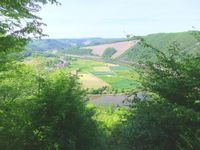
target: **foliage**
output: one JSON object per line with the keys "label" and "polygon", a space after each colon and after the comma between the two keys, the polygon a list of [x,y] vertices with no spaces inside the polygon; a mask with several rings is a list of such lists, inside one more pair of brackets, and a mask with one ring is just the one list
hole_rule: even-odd
{"label": "foliage", "polygon": [[23,50],[25,45],[27,44],[28,38],[29,37],[39,37],[44,35],[42,32],[42,28],[40,28],[44,25],[41,21],[41,18],[40,18],[34,14],[39,11],[41,9],[41,5],[49,2],[52,3],[59,3],[55,0],[19,0],[15,1],[5,0],[1,0],[0,3],[0,21],[1,19],[0,26],[0,58],[1,56],[0,63],[0,71],[2,70],[2,66],[4,66],[6,62],[7,63],[16,59],[16,55],[12,54]]}
{"label": "foliage", "polygon": [[[25,150],[29,149],[36,150],[89,150],[114,149],[125,150],[133,149],[166,150],[170,149],[174,150],[179,149],[184,150],[188,149],[195,150],[200,149],[200,90],[200,83],[199,79],[200,73],[200,59],[197,47],[198,36],[193,39],[189,37],[193,34],[198,32],[189,32],[177,34],[158,34],[159,40],[155,39],[154,34],[147,37],[151,44],[144,43],[135,48],[138,53],[143,53],[151,57],[151,61],[145,61],[144,72],[142,98],[139,98],[136,94],[129,108],[99,107],[89,107],[85,91],[81,89],[77,79],[62,72],[57,72],[52,75],[46,74],[45,76],[37,75],[33,70],[19,62],[20,58],[16,53],[22,51],[29,37],[40,37],[44,35],[41,27],[44,25],[39,17],[34,14],[41,9],[41,5],[49,2],[58,4],[57,0],[19,0],[15,1],[5,0],[1,0],[0,5],[0,59],[0,148],[7,150]],[[131,83],[138,87],[138,83],[130,79],[130,75],[123,76],[128,73],[126,69],[111,69],[117,77],[99,76],[103,79],[106,80],[119,88]],[[74,68],[85,73],[96,70],[92,67],[98,67],[105,63],[93,61],[77,61],[68,68],[69,72]],[[161,47],[167,45],[171,40],[172,35],[176,35],[174,40],[180,40],[183,44],[179,46],[173,45],[167,49]],[[46,63],[50,66],[58,60],[53,58],[59,56],[49,53],[45,56],[51,58],[50,61],[41,63]],[[132,52],[128,51],[128,59],[139,60],[136,53],[133,58]],[[104,55],[109,58],[114,54],[114,50],[107,50]],[[68,49],[68,52],[72,54],[80,53],[81,50]],[[58,46],[57,42],[49,40],[46,42]],[[102,87],[98,92],[103,93],[108,87]],[[147,46],[139,52],[138,49],[142,46]],[[192,51],[186,54],[185,47]],[[61,47],[66,44],[61,40]],[[33,54],[30,49],[28,56]],[[151,46],[152,42],[157,46]],[[154,56],[148,55],[154,52]],[[84,44],[85,40],[79,42]],[[47,43],[43,45],[49,47]]]}
{"label": "foliage", "polygon": [[181,149],[185,150],[188,149],[200,149],[199,141],[200,142],[199,132],[200,118],[199,119],[200,114],[190,109],[186,109],[185,107],[181,107],[176,105],[173,105],[162,100],[157,100],[156,101],[154,97],[153,100],[139,101],[133,104],[128,115],[126,115],[126,121],[124,121],[120,127],[116,128],[113,135],[115,140],[118,141],[116,147],[122,147],[127,150],[131,149],[136,150],[140,149],[143,150],[166,150],[170,149],[174,150]]}
{"label": "foliage", "polygon": [[72,47],[67,49],[66,50],[65,48],[64,53],[74,55],[82,55],[80,56],[84,55],[82,56],[87,55],[92,55],[92,50],[90,49],[85,49],[76,47]]}
{"label": "foliage", "polygon": [[120,125],[120,126],[122,125],[120,119],[121,121],[121,116],[128,113],[129,110],[125,107],[119,107],[117,108],[113,105],[100,105],[95,107],[95,114],[93,117],[98,123],[98,129],[101,133],[101,137],[103,137],[100,139],[101,141],[104,145],[104,149],[106,150],[107,149],[109,150],[114,149],[112,150],[116,149],[116,147],[112,145],[116,143],[112,142],[113,138],[113,130],[115,130],[115,127]]}
{"label": "foliage", "polygon": [[39,92],[38,89],[39,88],[38,79],[33,70],[23,65],[19,64],[15,64],[13,65],[8,67],[6,71],[0,72],[0,148],[4,148],[6,150],[10,150],[14,149],[19,150],[24,149],[22,145],[25,145],[27,140],[30,135],[31,130],[29,130],[30,122],[28,114],[30,109],[32,108],[32,105],[29,105],[30,101],[31,98]]}
{"label": "foliage", "polygon": [[[22,85],[20,78],[26,79],[18,74],[17,78],[9,79],[20,85],[19,87],[15,86],[13,82],[5,82],[10,86],[12,85],[14,89],[7,91],[7,98],[3,95],[1,96],[0,107],[0,147],[3,147],[8,150],[15,149],[19,150],[28,149],[66,149],[73,150],[77,149],[80,150],[100,148],[101,146],[98,139],[100,138],[97,129],[97,124],[92,118],[94,114],[93,108],[87,107],[87,100],[85,97],[85,91],[81,90],[80,86],[76,79],[61,73],[56,73],[49,77],[47,76],[29,84],[30,80],[24,80]],[[18,92],[17,97],[12,95]],[[1,89],[5,89],[4,85]],[[27,91],[23,90],[27,87]],[[34,89],[32,88],[36,85]]]}
{"label": "foliage", "polygon": [[105,49],[105,50],[102,56],[105,58],[111,58],[113,54],[115,54],[117,51],[113,48],[109,48]]}
{"label": "foliage", "polygon": [[161,51],[160,49],[156,48],[144,40],[142,44],[153,51],[156,57],[156,61],[149,60],[142,63],[141,75],[143,75],[142,86],[143,84],[142,92],[142,98],[135,94],[132,103],[129,108],[130,110],[129,114],[123,116],[127,119],[121,121],[124,126],[118,126],[113,132],[114,140],[117,148],[126,150],[134,149],[164,150],[172,149],[175,150],[184,150],[188,149],[195,150],[200,148],[200,132],[199,128],[200,124],[200,108],[199,101],[200,97],[199,93],[200,85],[199,80],[200,70],[199,66],[200,64],[199,53],[194,54],[183,52],[177,43],[172,44],[167,51]]}
{"label": "foliage", "polygon": [[93,89],[89,90],[89,93],[92,94],[102,94],[108,91],[109,89],[109,87],[105,86],[102,87],[97,89]]}
{"label": "foliage", "polygon": [[[176,42],[180,43],[180,47],[181,51],[185,52],[194,53],[198,52],[197,46],[197,42],[198,42],[194,36],[193,37],[194,32],[196,35],[196,31],[187,31],[189,32],[171,33],[165,33],[151,34],[146,36],[140,37],[136,37],[140,39],[142,38],[148,43],[154,47],[158,49],[167,54],[168,54],[168,46],[174,42]],[[156,56],[154,52],[151,48],[147,47],[145,47],[141,44],[137,44],[137,45],[132,48],[131,48],[119,57],[119,60],[131,61],[136,62],[144,62],[147,60],[155,61],[156,60]]]}
{"label": "foliage", "polygon": [[188,107],[200,111],[200,103],[197,102],[200,98],[200,82],[199,78],[200,74],[200,58],[199,54],[194,55],[192,54],[182,53],[180,49],[176,43],[175,44],[169,47],[169,51],[170,55],[166,55],[166,54],[152,47],[154,50],[157,56],[158,61],[157,63],[153,63],[150,61],[147,62],[147,67],[145,71],[146,76],[144,77],[144,81],[143,85],[150,90],[157,93],[164,98],[173,103],[174,103]]}
{"label": "foliage", "polygon": [[54,76],[47,80],[43,82],[41,86],[41,90],[40,94],[36,100],[33,100],[36,102],[36,106],[31,113],[31,118],[32,124],[34,131],[35,136],[38,142],[40,149],[84,149],[94,149],[95,145],[97,145],[97,138],[96,123],[92,119],[93,114],[93,110],[85,107],[86,103],[84,91],[82,91],[77,81],[72,77],[65,77],[67,76],[64,74]]}
{"label": "foliage", "polygon": [[30,34],[34,35],[35,36],[40,35],[38,36],[42,35],[42,30],[40,27],[45,24],[41,23],[41,18],[35,15],[35,12],[38,12],[41,8],[41,4],[45,4],[49,2],[52,3],[59,3],[55,0],[22,0],[12,1],[12,2],[9,0],[1,0],[0,5],[0,14],[2,21],[1,19],[0,28],[0,32],[1,34],[6,35],[17,37],[24,37]]}
{"label": "foliage", "polygon": [[13,58],[18,58],[17,52],[23,50],[29,36],[34,37],[43,36],[41,27],[43,24],[40,18],[34,15],[34,14],[40,10],[42,4],[46,4],[47,2],[56,3],[56,0],[19,0],[15,1],[5,0],[0,1],[0,14],[1,18],[0,29],[0,49],[1,47],[0,56],[1,56],[0,63],[0,149],[11,150],[15,149],[18,150],[36,149],[34,150],[47,149],[66,149],[73,150],[98,149],[95,147],[100,147],[97,139],[98,137],[96,122],[92,118],[94,113],[92,109],[86,106],[85,92],[80,87],[76,79],[63,73],[50,76],[47,74],[43,77],[36,75],[36,73],[29,68],[19,62],[19,58],[16,62]]}
{"label": "foliage", "polygon": [[0,100],[3,101],[13,101],[20,98],[30,96],[35,93],[37,93],[36,88],[37,90],[37,85],[33,84],[37,80],[35,75],[34,74],[33,70],[29,68],[24,65],[18,64],[14,64],[11,69],[11,66],[8,71],[0,72]]}

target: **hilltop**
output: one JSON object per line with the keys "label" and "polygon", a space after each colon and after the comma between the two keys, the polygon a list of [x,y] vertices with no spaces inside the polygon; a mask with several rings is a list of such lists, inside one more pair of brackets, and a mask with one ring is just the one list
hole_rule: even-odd
{"label": "hilltop", "polygon": [[[113,38],[109,39],[99,38],[84,38],[82,39],[52,39],[34,40],[29,43],[26,48],[29,56],[30,55],[35,52],[38,53],[46,54],[50,53],[51,55],[58,52],[64,54],[74,55],[79,56],[90,56],[96,59],[97,57],[101,58],[105,57],[117,61],[129,62],[134,61],[134,62],[141,61],[145,61],[146,59],[150,59],[154,60],[155,56],[153,51],[149,48],[145,48],[139,44],[139,40],[128,40],[121,38]],[[175,42],[179,44],[181,50],[185,52],[185,49],[190,50],[190,52],[197,52],[196,46],[198,41],[193,37],[194,31],[186,31],[188,32],[168,33],[162,33],[152,34],[145,36],[141,36],[146,42],[154,47],[159,49],[163,51],[166,51],[170,44]]]}
{"label": "hilltop", "polygon": [[[175,42],[178,44],[181,51],[186,51],[192,53],[198,52],[197,47],[198,42],[195,38],[193,34],[197,33],[194,31],[186,31],[188,32],[169,33],[163,33],[151,34],[146,36],[142,36],[142,37],[146,42],[147,43],[158,49],[162,51],[166,51],[169,47],[169,46]],[[129,61],[133,61],[135,62],[140,61],[144,61],[148,59],[153,60],[155,59],[155,53],[149,48],[141,46],[143,45],[137,44],[129,49],[118,58],[117,57],[118,60]]]}
{"label": "hilltop", "polygon": [[102,44],[112,43],[120,41],[124,41],[126,39],[122,38],[111,38],[107,39],[101,38],[82,38],[78,39],[46,39],[34,40],[30,41],[28,45],[27,44],[26,49],[29,49],[37,51],[41,51],[56,50],[64,49],[72,47],[77,47],[90,46]]}

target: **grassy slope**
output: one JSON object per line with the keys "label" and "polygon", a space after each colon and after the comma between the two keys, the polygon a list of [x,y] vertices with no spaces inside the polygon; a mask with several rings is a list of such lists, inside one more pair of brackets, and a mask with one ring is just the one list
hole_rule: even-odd
{"label": "grassy slope", "polygon": [[[193,52],[197,49],[195,49],[195,45],[197,42],[197,41],[192,34],[191,30],[187,32],[173,33],[161,33],[148,35],[143,37],[144,38],[146,42],[159,49],[163,51],[165,51],[169,46],[169,45],[175,41],[181,44],[180,45],[180,46],[183,51],[187,50],[188,51]],[[144,61],[147,59],[154,59],[155,57],[153,51],[148,48],[145,48],[138,44],[136,46],[130,49],[123,54],[118,58],[119,60],[132,61]]]}

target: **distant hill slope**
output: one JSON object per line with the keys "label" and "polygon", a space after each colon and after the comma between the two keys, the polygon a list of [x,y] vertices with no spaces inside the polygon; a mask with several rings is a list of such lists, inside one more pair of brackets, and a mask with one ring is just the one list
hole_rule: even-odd
{"label": "distant hill slope", "polygon": [[125,40],[121,38],[113,38],[109,39],[99,38],[84,38],[82,39],[50,39],[34,40],[30,42],[29,43],[26,48],[27,49],[33,50],[36,51],[42,51],[55,50],[66,49],[72,47],[80,47],[84,46],[101,44],[110,43],[121,41]]}
{"label": "distant hill slope", "polygon": [[[27,46],[27,50],[28,50],[26,55],[30,56],[32,52],[39,52],[43,54],[51,53],[51,50],[55,50],[63,54],[82,55],[80,56],[89,55],[97,55],[102,56],[104,52],[107,48],[113,48],[117,51],[112,54],[111,58],[122,61],[129,62],[133,61],[135,62],[148,60],[150,59],[155,60],[155,54],[152,50],[148,48],[144,48],[144,47],[138,44],[138,40],[127,41],[126,39],[118,38],[107,39],[101,38],[85,38],[81,39],[52,39],[34,40],[30,42]],[[170,44],[175,41],[179,43],[182,50],[194,53],[193,52],[197,51],[197,42],[199,46],[200,45],[193,35],[194,31],[187,31],[189,32],[169,33],[160,33],[143,36],[146,42],[159,49],[163,51],[166,51]]]}
{"label": "distant hill slope", "polygon": [[102,56],[104,52],[107,48],[114,48],[116,51],[117,52],[112,55],[112,58],[116,58],[121,55],[127,50],[133,46],[137,44],[138,40],[134,40],[130,41],[126,41],[113,43],[108,44],[104,44],[93,46],[89,46],[83,47],[81,48],[87,49],[91,49],[93,54],[95,55]]}
{"label": "distant hill slope", "polygon": [[[197,51],[197,42],[198,42],[194,37],[193,35],[194,31],[187,31],[189,32],[170,33],[163,33],[153,34],[145,36],[143,36],[146,42],[159,49],[163,51],[166,51],[170,44],[175,41],[179,43],[182,50],[194,53],[193,52]],[[133,47],[128,50],[118,58],[118,60],[129,61],[144,61],[148,59],[154,59],[155,57],[154,53],[151,49],[147,48],[145,48],[142,46],[138,44],[137,45]]]}

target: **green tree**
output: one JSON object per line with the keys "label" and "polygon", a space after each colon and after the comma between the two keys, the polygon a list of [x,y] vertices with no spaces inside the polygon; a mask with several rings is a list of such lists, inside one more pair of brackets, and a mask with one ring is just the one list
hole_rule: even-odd
{"label": "green tree", "polygon": [[0,3],[0,21],[1,19],[0,26],[0,58],[1,56],[0,63],[0,70],[5,69],[4,65],[9,62],[14,60],[17,58],[13,56],[15,55],[10,55],[11,53],[18,52],[22,51],[27,43],[29,38],[39,37],[44,36],[43,32],[42,31],[42,26],[46,24],[42,23],[41,18],[35,15],[41,8],[41,5],[46,4],[49,2],[53,4],[53,3],[60,4],[55,0],[13,0],[15,1],[7,0],[1,0]]}
{"label": "green tree", "polygon": [[[93,113],[94,115],[93,109],[86,107],[87,101],[85,97],[85,92],[81,88],[79,84],[76,79],[72,77],[67,76],[63,73],[61,74],[55,75],[47,79],[42,82],[40,94],[33,100],[36,104],[34,109],[30,112],[32,128],[34,134],[34,138],[37,144],[35,145],[30,144],[28,148],[41,149],[56,149],[60,150],[64,149],[75,150],[86,150],[94,149],[99,146],[97,142],[98,137],[97,128],[96,122],[92,119]],[[35,141],[30,143],[35,143]]]}
{"label": "green tree", "polygon": [[152,97],[153,98],[143,101],[135,101],[130,110],[128,114],[124,115],[126,119],[118,128],[116,128],[113,135],[115,140],[116,148],[128,150],[147,150],[145,149],[152,150],[166,150],[170,149],[175,150],[188,150],[186,149],[196,150],[200,148],[200,141],[199,132],[200,118],[199,120],[200,113],[196,113],[196,112],[190,109],[185,109],[185,107],[174,105],[165,101],[160,98]]}
{"label": "green tree", "polygon": [[105,49],[105,50],[102,56],[105,58],[111,58],[113,54],[115,54],[117,52],[116,49],[112,48],[109,48]]}
{"label": "green tree", "polygon": [[152,48],[155,52],[157,56],[157,62],[147,61],[145,70],[143,72],[144,75],[145,73],[143,85],[148,91],[154,92],[166,99],[172,103],[177,104],[200,111],[200,102],[199,104],[200,96],[200,82],[199,78],[200,74],[200,53],[192,54],[185,53],[181,52],[177,43],[175,43],[169,47],[167,54],[162,52],[159,50],[144,43],[148,46]]}
{"label": "green tree", "polygon": [[196,150],[200,148],[200,128],[199,130],[200,122],[200,105],[199,101],[200,97],[200,83],[199,79],[200,73],[200,60],[199,53],[193,54],[185,53],[181,52],[177,43],[173,43],[165,53],[160,50],[155,48],[144,41],[142,41],[144,46],[150,48],[155,52],[157,60],[155,61],[147,61],[143,63],[141,72],[143,76],[143,80],[142,81],[143,87],[140,92],[143,96],[142,100],[136,93],[130,106],[130,113],[122,116],[127,119],[123,121],[123,126],[119,126],[115,131],[113,135],[119,143],[116,143],[117,147],[122,147],[127,150],[132,149],[166,150],[170,149],[177,150],[185,150],[187,149]]}
{"label": "green tree", "polygon": [[9,70],[1,72],[0,73],[0,149],[11,150],[15,149],[17,150],[21,150],[26,149],[22,147],[27,143],[27,140],[29,136],[30,138],[31,132],[32,131],[28,129],[30,125],[30,118],[28,114],[31,109],[32,105],[28,105],[31,103],[30,99],[35,96],[38,92],[38,82],[34,71],[26,66],[21,64],[15,64],[11,66],[14,68],[6,68]]}
{"label": "green tree", "polygon": [[54,3],[58,4],[57,0],[19,0],[15,1],[7,0],[1,0],[0,5],[0,15],[1,19],[0,28],[0,33],[7,36],[7,35],[12,36],[19,37],[23,37],[27,38],[28,37],[26,36],[31,34],[35,36],[40,35],[38,36],[43,35],[41,27],[41,26],[45,24],[41,22],[41,18],[35,15],[36,13],[37,12],[41,10],[41,5],[47,4],[49,2],[53,4]]}

